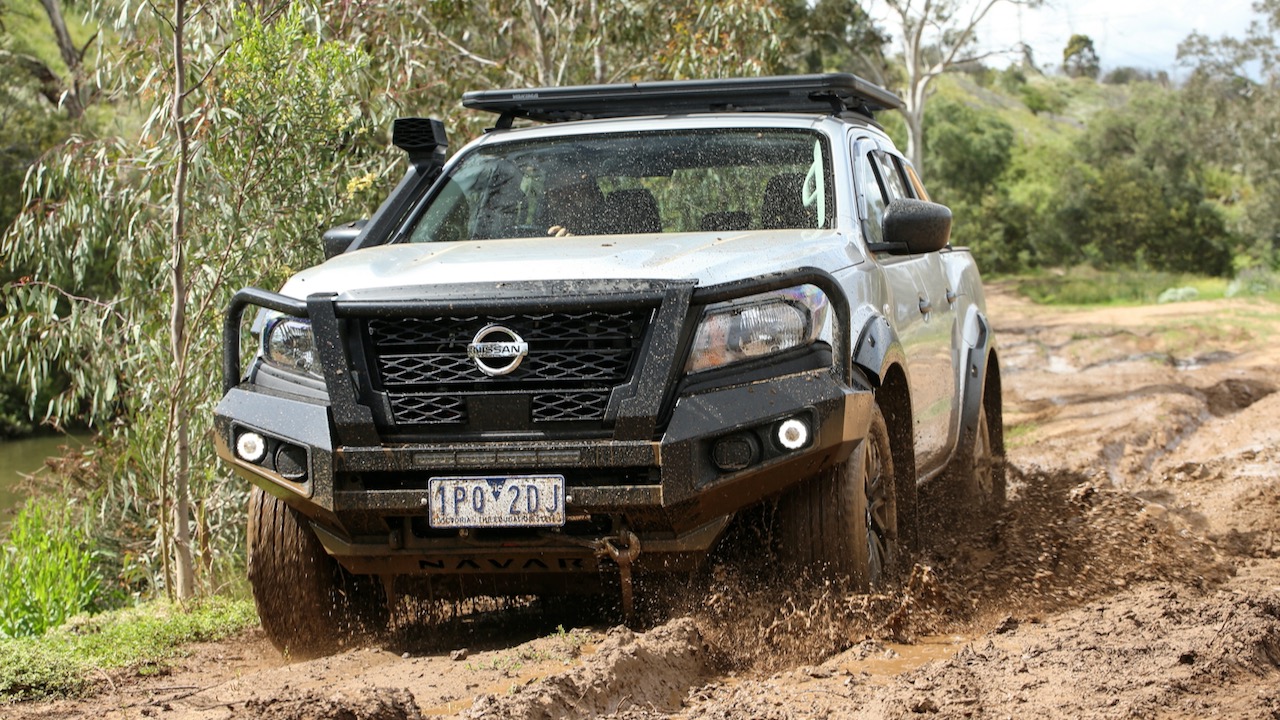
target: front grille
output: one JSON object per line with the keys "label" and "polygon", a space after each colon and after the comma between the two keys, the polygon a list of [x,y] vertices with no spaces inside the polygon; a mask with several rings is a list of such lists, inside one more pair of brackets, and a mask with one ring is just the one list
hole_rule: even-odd
{"label": "front grille", "polygon": [[[625,378],[631,356],[629,350],[578,350],[574,351],[554,351],[526,357],[517,372],[522,379],[549,380],[620,380]],[[428,353],[416,355],[383,355],[380,359],[383,383],[387,387],[439,384],[472,383],[485,381],[487,377],[465,353],[465,342],[461,353]]]}
{"label": "front grille", "polygon": [[[628,380],[634,369],[636,355],[654,312],[654,305],[616,310],[558,311],[511,314],[477,314],[371,319],[364,326],[375,391],[385,393],[392,425],[466,429],[470,431],[523,429],[546,423],[598,423],[604,419],[611,391]],[[528,346],[528,354],[512,373],[492,377],[485,374],[467,354],[467,347],[482,329],[497,324],[519,335]]]}
{"label": "front grille", "polygon": [[389,399],[394,416],[402,423],[416,425],[458,424],[466,421],[465,402],[460,396],[441,395],[392,395]]}
{"label": "front grille", "polygon": [[603,417],[609,396],[607,391],[587,391],[535,394],[532,403],[532,415],[535,422],[571,421],[581,419],[591,419]]}
{"label": "front grille", "polygon": [[[500,324],[523,330],[522,336],[528,341],[541,340],[566,343],[628,337],[635,324],[637,309],[617,311],[600,311],[592,310],[573,312],[560,311],[502,315],[483,315],[443,316],[415,318],[381,319],[370,320],[369,329],[376,344],[382,347],[409,346],[465,346],[482,327],[491,324]],[[643,313],[646,317],[650,314],[651,308],[644,308]]]}

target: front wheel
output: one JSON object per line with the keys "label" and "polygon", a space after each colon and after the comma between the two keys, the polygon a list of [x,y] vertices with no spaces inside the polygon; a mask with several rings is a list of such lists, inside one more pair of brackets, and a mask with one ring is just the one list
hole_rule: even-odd
{"label": "front wheel", "polygon": [[992,426],[984,402],[980,407],[967,467],[963,468],[958,481],[966,503],[971,509],[979,514],[991,514],[999,511],[1006,501],[1006,483],[1004,463],[997,453],[995,430]]}
{"label": "front wheel", "polygon": [[829,471],[806,480],[779,500],[780,553],[785,560],[802,569],[808,568],[823,576],[849,578],[855,590],[864,592],[884,586],[896,573],[902,560],[897,511],[897,485],[887,424],[880,408],[875,406],[866,438],[846,461]]}
{"label": "front wheel", "polygon": [[263,629],[276,649],[293,657],[312,657],[336,651],[355,635],[385,627],[387,615],[384,591],[375,578],[355,576],[345,571],[326,552],[305,518],[281,500],[254,486],[249,501],[248,534],[248,575]]}

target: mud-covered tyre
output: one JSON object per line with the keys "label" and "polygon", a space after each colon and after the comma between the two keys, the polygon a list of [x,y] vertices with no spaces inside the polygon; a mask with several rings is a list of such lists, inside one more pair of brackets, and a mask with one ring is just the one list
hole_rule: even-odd
{"label": "mud-covered tyre", "polygon": [[386,626],[387,614],[384,590],[376,578],[355,576],[342,569],[326,552],[305,518],[281,500],[255,487],[251,492],[248,517],[248,576],[263,629],[267,637],[278,650],[291,657],[304,658],[336,652],[360,634],[376,631]]}
{"label": "mud-covered tyre", "polygon": [[807,569],[821,577],[848,578],[855,590],[866,591],[882,587],[897,573],[902,558],[897,521],[896,480],[887,425],[880,408],[875,406],[867,437],[846,461],[829,471],[808,479],[782,497],[778,504],[780,558],[798,569]]}
{"label": "mud-covered tyre", "polygon": [[970,510],[980,515],[988,515],[998,512],[1004,505],[1006,498],[1006,479],[1003,459],[998,456],[995,430],[992,426],[984,402],[979,408],[979,415],[971,448],[967,452],[966,462],[960,469],[956,480],[964,502]]}

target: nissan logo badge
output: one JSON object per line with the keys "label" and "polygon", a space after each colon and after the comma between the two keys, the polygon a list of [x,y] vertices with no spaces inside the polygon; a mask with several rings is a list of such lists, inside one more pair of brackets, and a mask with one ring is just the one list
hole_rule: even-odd
{"label": "nissan logo badge", "polygon": [[[467,356],[473,360],[480,371],[488,376],[494,377],[510,374],[517,369],[528,352],[528,344],[515,332],[503,326],[492,324],[481,329],[467,347]],[[490,363],[485,360],[507,360],[506,364]]]}

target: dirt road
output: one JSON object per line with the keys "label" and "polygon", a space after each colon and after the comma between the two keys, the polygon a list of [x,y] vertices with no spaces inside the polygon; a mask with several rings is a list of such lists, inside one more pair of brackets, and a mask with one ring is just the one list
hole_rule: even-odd
{"label": "dirt road", "polygon": [[1032,305],[997,291],[990,300],[1002,350],[1011,501],[999,517],[964,524],[945,518],[927,531],[930,548],[901,588],[881,596],[851,596],[829,587],[782,587],[745,578],[731,566],[723,567],[677,619],[637,634],[571,608],[501,608],[446,621],[438,631],[409,623],[376,645],[321,660],[287,664],[256,634],[199,648],[162,678],[119,672],[91,699],[0,708],[20,719],[65,717],[221,719],[226,718],[394,720],[423,717],[586,718],[1280,718],[1280,392],[1280,308],[1269,303],[1235,300],[1067,312]]}

